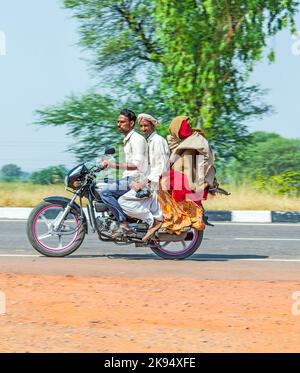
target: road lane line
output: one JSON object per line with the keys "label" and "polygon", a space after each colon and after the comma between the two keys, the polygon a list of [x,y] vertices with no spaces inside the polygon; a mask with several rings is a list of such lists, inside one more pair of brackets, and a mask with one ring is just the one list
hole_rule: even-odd
{"label": "road lane line", "polygon": [[242,240],[259,241],[300,241],[300,239],[292,238],[233,238],[236,240]]}
{"label": "road lane line", "polygon": [[42,255],[37,255],[21,254],[0,254],[0,257],[42,257]]}
{"label": "road lane line", "polygon": [[300,262],[300,259],[261,259],[257,258],[257,259],[246,258],[244,259],[236,259],[239,261],[255,261],[272,262]]}
{"label": "road lane line", "polygon": [[[223,225],[242,226],[263,226],[274,227],[281,226],[298,227],[298,228],[300,227],[300,223],[248,223],[244,222],[240,223],[236,222],[222,222],[210,221],[215,225]],[[208,228],[212,229],[214,227],[208,227]]]}
{"label": "road lane line", "polygon": [[0,219],[0,222],[25,222],[28,220],[24,219]]}

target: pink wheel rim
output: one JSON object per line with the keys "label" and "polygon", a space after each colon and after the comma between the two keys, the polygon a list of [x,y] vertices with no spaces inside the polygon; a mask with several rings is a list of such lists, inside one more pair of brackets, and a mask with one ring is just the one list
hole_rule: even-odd
{"label": "pink wheel rim", "polygon": [[[73,244],[77,239],[79,235],[79,229],[76,230],[76,233],[74,237],[71,242],[67,245],[61,248],[57,249],[55,249],[46,245],[40,241],[37,235],[36,228],[36,224],[38,220],[39,217],[47,210],[55,207],[62,208],[62,205],[53,204],[45,207],[40,211],[38,213],[35,217],[32,227],[33,229],[33,235],[36,242],[41,246],[48,251],[53,252],[60,252],[65,250],[72,246]],[[69,214],[72,214],[76,222],[76,223],[78,227],[78,221],[77,216],[71,213]]]}
{"label": "pink wheel rim", "polygon": [[165,253],[169,255],[175,256],[179,256],[185,253],[192,248],[192,247],[195,243],[198,237],[199,233],[197,230],[193,229],[194,235],[192,240],[183,250],[175,252],[171,251],[168,250],[162,247],[159,248],[160,251]]}

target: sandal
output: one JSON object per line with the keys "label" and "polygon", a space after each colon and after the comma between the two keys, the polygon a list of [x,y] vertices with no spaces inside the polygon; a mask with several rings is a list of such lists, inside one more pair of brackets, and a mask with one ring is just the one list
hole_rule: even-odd
{"label": "sandal", "polygon": [[142,239],[143,242],[145,242],[149,240],[154,234],[157,230],[159,230],[163,223],[164,222],[155,220],[154,224],[148,230],[144,237]]}

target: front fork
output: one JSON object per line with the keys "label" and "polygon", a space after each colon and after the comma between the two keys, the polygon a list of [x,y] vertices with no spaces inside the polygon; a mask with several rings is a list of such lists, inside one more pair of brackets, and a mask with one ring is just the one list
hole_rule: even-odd
{"label": "front fork", "polygon": [[58,215],[54,221],[52,227],[53,231],[57,232],[60,231],[64,220],[65,220],[67,216],[71,210],[72,206],[79,194],[80,193],[76,192],[71,200],[67,205],[65,209],[60,213]]}
{"label": "front fork", "polygon": [[[72,206],[76,199],[80,194],[79,190],[78,192],[75,193],[73,197],[67,205],[65,209],[60,213],[59,213],[52,226],[53,231],[57,232],[61,229],[63,222],[66,218],[72,208]],[[89,203],[87,207],[88,214],[92,231],[94,234],[96,231],[96,219],[95,215],[92,200],[93,200],[90,190],[89,192]],[[82,206],[81,209],[82,211]]]}
{"label": "front fork", "polygon": [[92,231],[92,233],[95,233],[97,229],[96,226],[96,219],[94,211],[94,205],[93,207],[91,192],[89,192],[89,204],[87,206],[87,210],[91,227]]}

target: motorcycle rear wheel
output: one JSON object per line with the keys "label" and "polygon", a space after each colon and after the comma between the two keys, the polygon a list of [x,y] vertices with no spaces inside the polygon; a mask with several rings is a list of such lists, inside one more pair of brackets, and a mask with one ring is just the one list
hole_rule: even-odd
{"label": "motorcycle rear wheel", "polygon": [[[191,241],[180,241],[180,243],[170,241],[160,242],[157,240],[152,240],[150,247],[153,252],[157,255],[164,259],[175,260],[180,260],[185,259],[189,257],[195,253],[200,246],[202,242],[203,238],[203,231],[195,230],[197,229],[192,229],[193,237]],[[174,246],[181,246],[179,249]],[[169,244],[173,248],[169,249]]]}

